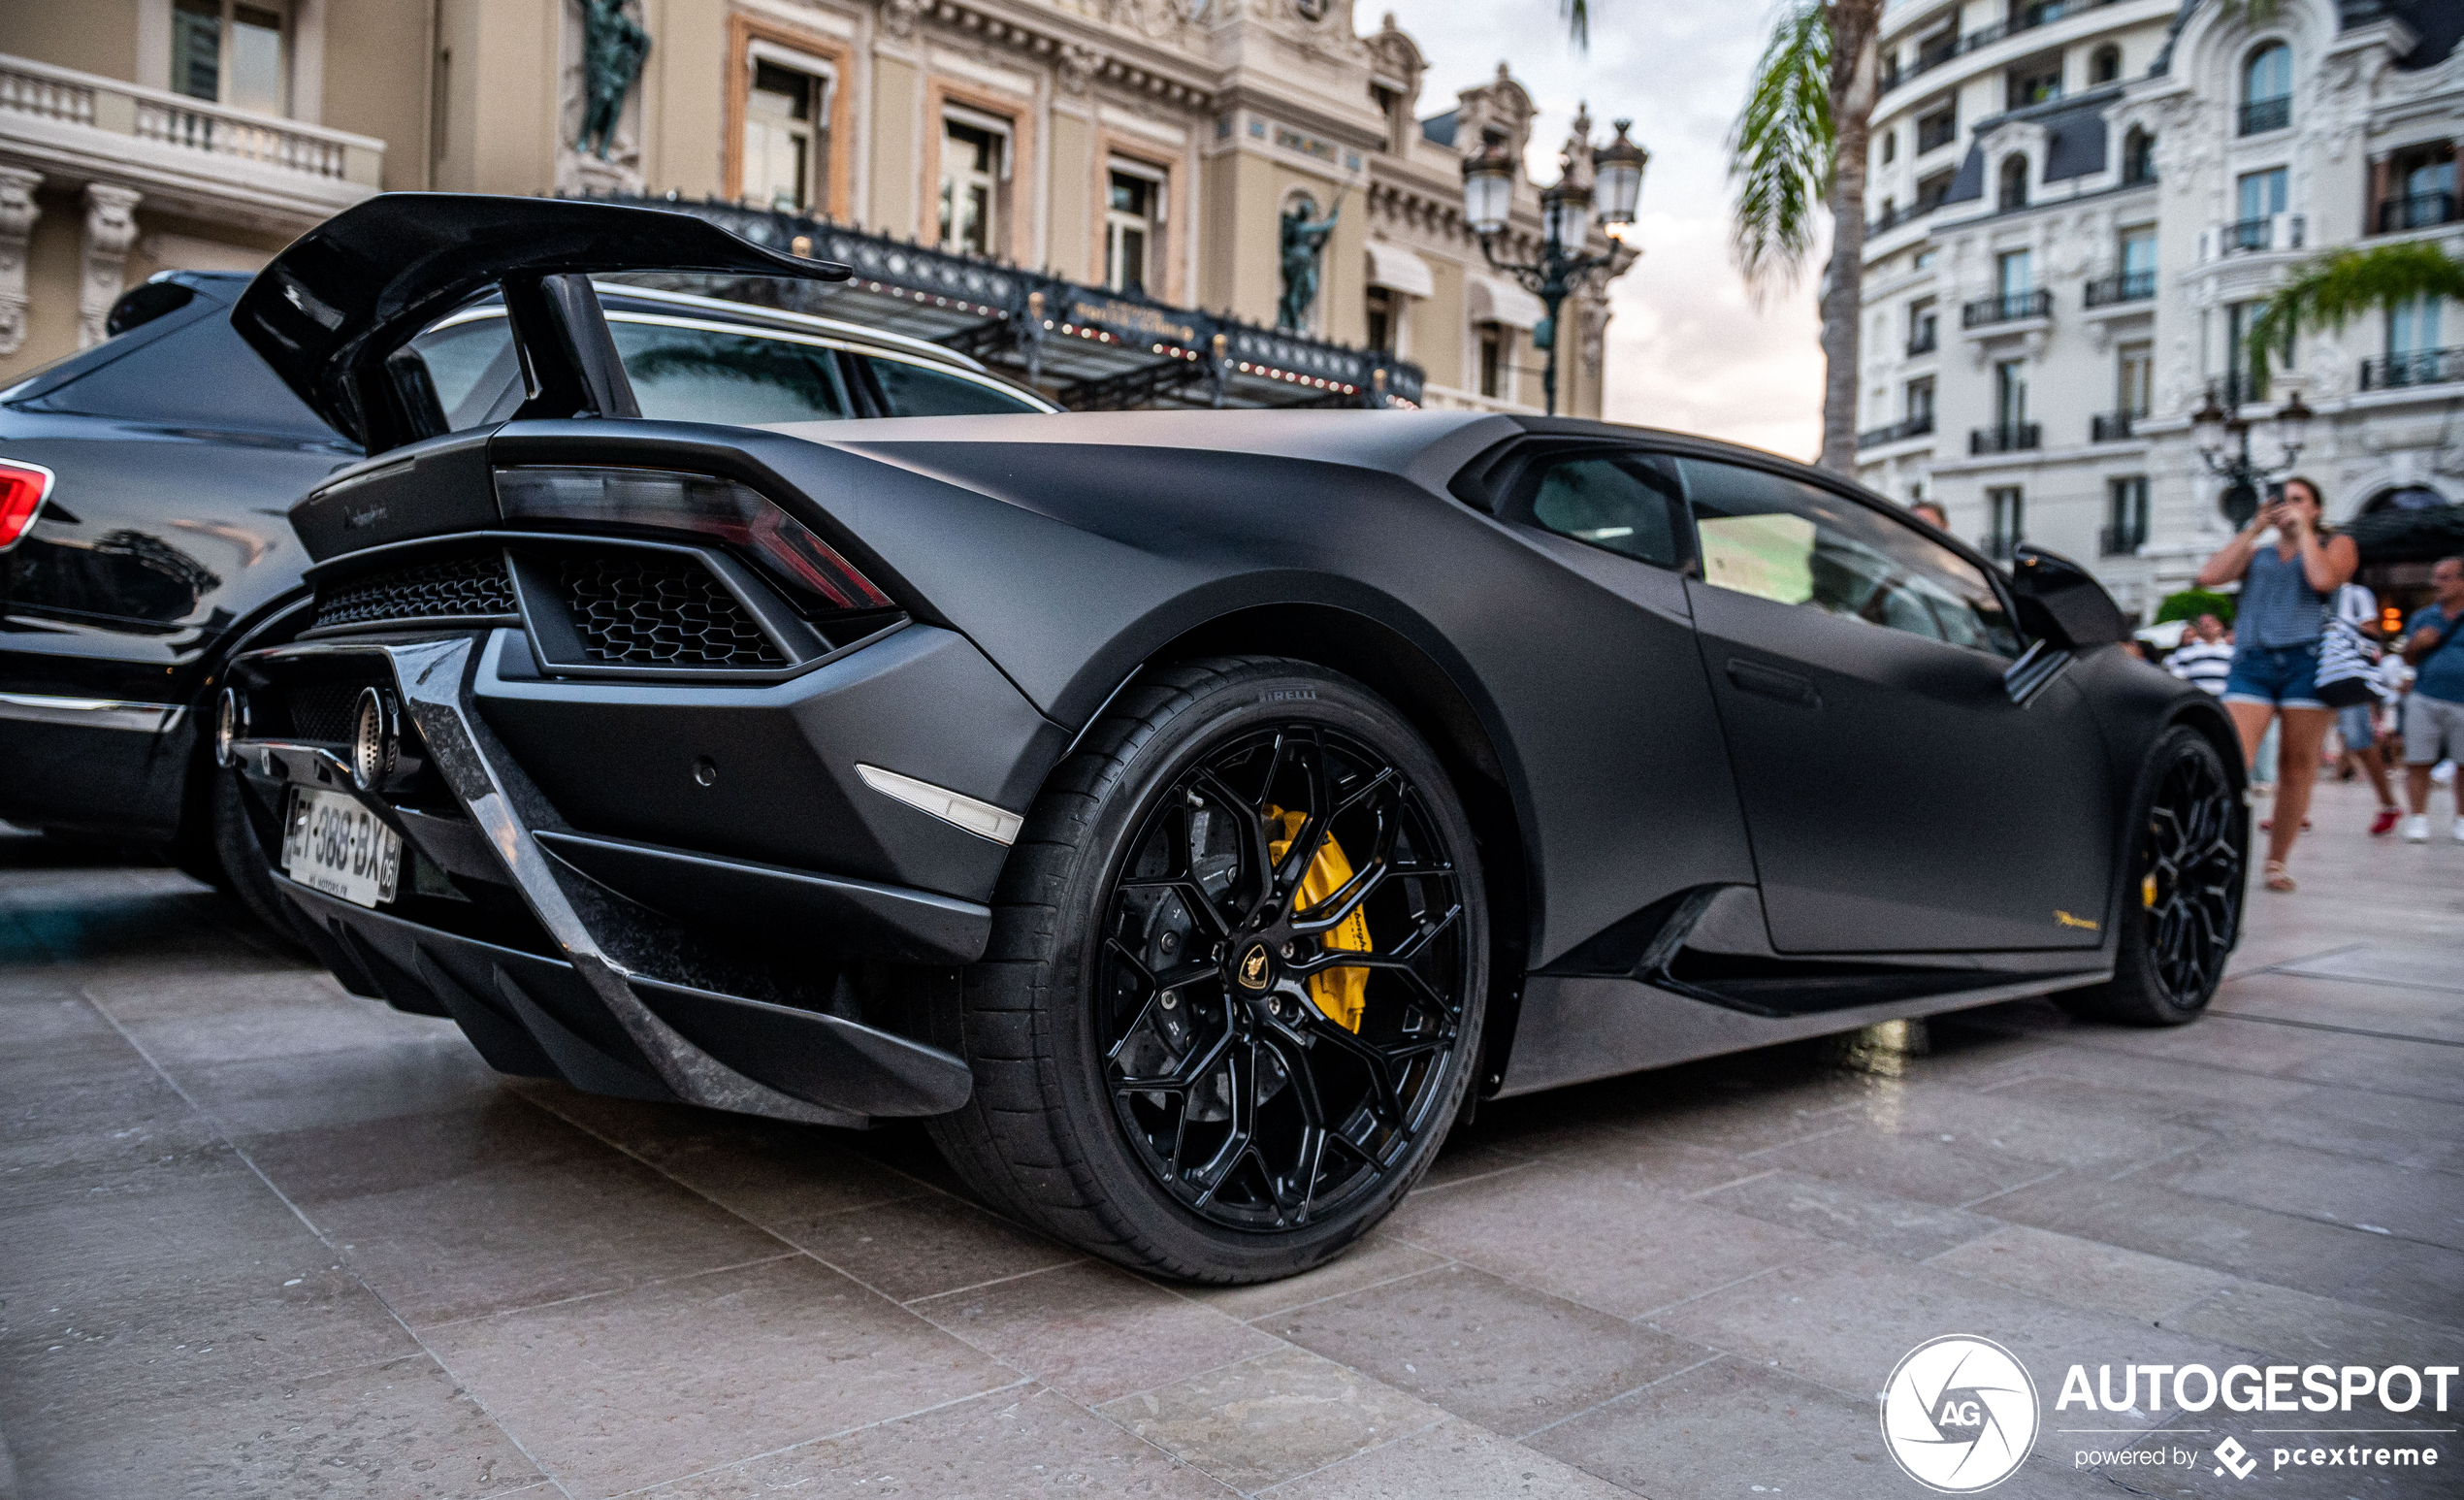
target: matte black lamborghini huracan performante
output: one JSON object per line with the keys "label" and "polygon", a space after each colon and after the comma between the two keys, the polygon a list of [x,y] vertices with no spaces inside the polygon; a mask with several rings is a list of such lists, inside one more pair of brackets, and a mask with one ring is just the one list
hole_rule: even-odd
{"label": "matte black lamborghini huracan performante", "polygon": [[[373,199],[294,244],[241,298],[235,321],[308,404],[371,453],[293,510],[318,602],[312,629],[236,662],[215,732],[288,896],[343,984],[405,1008],[451,1016],[495,1066],[611,1092],[833,1124],[920,1115],[970,1182],[1015,1214],[1124,1264],[1212,1281],[1280,1276],[1330,1256],[1395,1205],[1472,1100],[2029,995],[2144,1025],[2188,1021],[2208,1002],[2237,933],[2247,835],[2241,763],[2216,701],[2127,656],[2111,599],[2060,558],[2025,553],[2010,573],[1834,477],[1725,444],[1589,422],[1407,411],[1185,412],[724,425],[642,419],[586,274],[640,267],[831,279],[840,268],[773,255],[684,215],[567,203],[405,197]],[[490,291],[508,310],[530,394],[508,419],[455,432],[415,339]]]}

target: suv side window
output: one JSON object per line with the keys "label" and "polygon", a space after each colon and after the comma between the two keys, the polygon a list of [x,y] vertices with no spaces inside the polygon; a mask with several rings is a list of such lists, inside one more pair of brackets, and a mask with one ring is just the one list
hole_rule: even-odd
{"label": "suv side window", "polygon": [[826,346],[778,338],[638,321],[619,314],[608,325],[644,418],[739,425],[839,419],[849,414],[835,351]]}
{"label": "suv side window", "polygon": [[994,383],[895,358],[864,356],[893,416],[997,414],[1036,411],[1040,409],[1024,399],[1009,394]]}
{"label": "suv side window", "polygon": [[1799,605],[2004,657],[2019,655],[2019,638],[1990,579],[1976,566],[1898,521],[1824,488],[1741,466],[1685,458],[1677,461],[1694,516],[1704,582],[1788,604]]}
{"label": "suv side window", "polygon": [[1682,504],[1674,477],[1664,460],[1637,453],[1595,452],[1546,460],[1523,486],[1529,519],[1545,530],[1659,567],[1674,569],[1682,561]]}

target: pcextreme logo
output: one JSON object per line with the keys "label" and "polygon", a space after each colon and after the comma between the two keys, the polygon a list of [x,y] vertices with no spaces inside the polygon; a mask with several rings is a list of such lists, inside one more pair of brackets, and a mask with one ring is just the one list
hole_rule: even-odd
{"label": "pcextreme logo", "polygon": [[1988,1489],[2015,1472],[2027,1456],[2037,1436],[2039,1408],[2033,1382],[2014,1355],[1994,1341],[1963,1335],[1947,1335],[1928,1341],[1906,1354],[1893,1372],[1881,1397],[1881,1430],[1895,1461],[1916,1482],[1941,1493],[1964,1494]]}

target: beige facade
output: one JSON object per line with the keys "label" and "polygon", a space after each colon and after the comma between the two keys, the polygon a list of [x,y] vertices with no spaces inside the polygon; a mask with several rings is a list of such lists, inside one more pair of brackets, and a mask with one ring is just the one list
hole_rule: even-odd
{"label": "beige facade", "polygon": [[[1461,218],[1462,153],[1499,140],[1520,155],[1535,124],[1531,98],[1506,72],[1422,118],[1422,52],[1392,21],[1360,35],[1348,0],[638,0],[625,10],[650,47],[603,158],[574,149],[585,116],[586,0],[92,0],[81,7],[0,6],[0,382],[92,340],[113,296],[165,266],[251,268],[307,225],[376,190],[665,192],[797,209],[864,229],[984,253],[1093,285],[1139,285],[1154,298],[1274,326],[1282,293],[1281,215],[1336,213],[1304,331],[1346,344],[1390,348],[1426,372],[1425,404],[1536,410],[1541,401],[1539,301],[1491,270]],[[1568,301],[1558,375],[1561,410],[1599,413],[1607,302],[1597,285]],[[1524,181],[1500,255],[1538,258],[1537,189]]]}

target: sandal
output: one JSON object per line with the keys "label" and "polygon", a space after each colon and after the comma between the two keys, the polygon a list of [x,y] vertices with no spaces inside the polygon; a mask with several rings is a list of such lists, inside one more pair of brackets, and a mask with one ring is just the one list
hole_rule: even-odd
{"label": "sandal", "polygon": [[2263,868],[2264,883],[2270,891],[2288,894],[2297,891],[2297,885],[2287,873],[2282,861],[2270,860],[2265,862]]}

